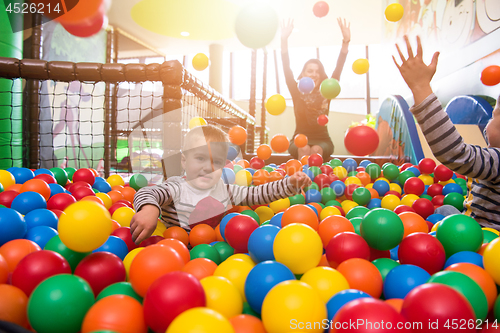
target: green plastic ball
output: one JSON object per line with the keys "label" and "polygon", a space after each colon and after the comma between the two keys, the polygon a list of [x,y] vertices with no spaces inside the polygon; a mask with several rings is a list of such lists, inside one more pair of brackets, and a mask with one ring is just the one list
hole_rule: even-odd
{"label": "green plastic ball", "polygon": [[[50,169],[50,170],[54,175],[54,177],[59,185],[64,186],[65,186],[69,178],[67,171],[66,170],[59,167],[55,167]],[[71,175],[72,178],[72,174],[75,172],[73,170],[73,172]]]}
{"label": "green plastic ball", "polygon": [[70,249],[63,243],[58,234],[49,240],[45,245],[44,250],[49,250],[58,253],[64,257],[68,261],[73,273],[80,261],[88,255],[93,252],[77,252]]}
{"label": "green plastic ball", "polygon": [[233,170],[235,174],[244,169],[241,165],[236,164],[233,166]]}
{"label": "green plastic ball", "polygon": [[290,205],[303,204],[305,204],[305,198],[302,194],[299,194],[289,197],[290,203]]}
{"label": "green plastic ball", "polygon": [[329,187],[322,188],[320,192],[322,197],[321,202],[326,205],[328,206],[328,202],[329,202],[336,199],[336,195],[334,190],[333,189]]}
{"label": "green plastic ball", "polygon": [[64,170],[67,174],[68,179],[72,181],[73,174],[78,170],[72,167],[67,167],[65,168],[64,169]]}
{"label": "green plastic ball", "polygon": [[447,258],[454,254],[461,251],[468,251],[477,252],[483,243],[483,233],[479,224],[471,217],[461,214],[456,214],[454,215],[450,215],[444,218],[437,227],[436,234],[437,239],[441,242],[445,250]]}
{"label": "green plastic ball", "polygon": [[400,265],[398,262],[388,258],[378,258],[380,259],[373,260],[372,263],[376,266],[380,273],[384,282],[385,278],[390,271],[391,270],[396,267]]}
{"label": "green plastic ball", "polygon": [[348,177],[353,177],[357,175],[358,171],[352,171],[348,172]]}
{"label": "green plastic ball", "polygon": [[320,86],[320,92],[323,97],[327,99],[332,99],[336,98],[339,94],[341,90],[340,84],[335,78],[324,79]]}
{"label": "green plastic ball", "polygon": [[371,198],[371,193],[367,188],[363,187],[358,187],[353,191],[352,196],[353,201],[362,206],[366,205],[370,202]]}
{"label": "green plastic ball", "polygon": [[267,171],[270,172],[274,171],[276,169],[270,166],[264,166],[262,169]]}
{"label": "green plastic ball", "polygon": [[140,174],[135,174],[130,178],[129,183],[130,187],[131,187],[137,191],[141,188],[146,187],[148,184],[146,177]]}
{"label": "green plastic ball", "polygon": [[405,184],[406,180],[410,178],[415,177],[415,174],[412,172],[408,170],[405,170],[399,174],[398,179],[398,180],[400,184]]}
{"label": "green plastic ball", "polygon": [[383,173],[384,177],[390,181],[397,179],[400,173],[400,172],[399,168],[395,165],[391,163],[386,163],[382,168]]}
{"label": "green plastic ball", "polygon": [[211,260],[217,264],[218,266],[221,262],[221,258],[219,253],[217,249],[216,249],[212,246],[208,244],[199,244],[191,249],[190,254],[190,259],[192,260],[198,258],[206,258]]}
{"label": "green plastic ball", "polygon": [[255,211],[247,209],[247,210],[242,211],[241,214],[249,216],[253,218],[258,222],[260,226],[260,218],[258,214]]}
{"label": "green plastic ball", "polygon": [[304,192],[306,192],[311,189],[314,189],[319,191],[319,186],[315,183],[314,182],[309,186],[304,188]]}
{"label": "green plastic ball", "polygon": [[[217,251],[219,254],[221,262],[225,261],[228,258],[234,254],[234,248],[233,248],[226,242],[224,242],[220,241],[213,245],[213,246]],[[268,224],[269,222],[270,221],[265,221],[262,225]]]}
{"label": "green plastic ball", "polygon": [[369,175],[372,180],[379,178],[381,174],[381,169],[379,165],[375,163],[371,163],[366,166],[365,171]]}
{"label": "green plastic ball", "polygon": [[362,217],[354,217],[350,219],[349,219],[354,228],[356,234],[361,235],[360,229],[361,223],[363,219]]}
{"label": "green plastic ball", "polygon": [[322,173],[321,169],[319,167],[315,166],[310,166],[308,170],[313,173],[314,177],[315,177]]}
{"label": "green plastic ball", "polygon": [[455,183],[461,186],[465,186],[467,185],[467,181],[465,179],[461,178],[457,178],[453,180],[455,181]]}
{"label": "green plastic ball", "polygon": [[96,298],[96,302],[108,296],[115,295],[126,295],[131,297],[142,303],[143,299],[141,296],[136,293],[129,282],[120,282],[109,285],[100,292]]}
{"label": "green plastic ball", "polygon": [[404,228],[402,220],[397,214],[390,210],[382,208],[377,208],[369,211],[364,217],[360,227],[361,235],[367,242],[369,246],[377,250],[384,251],[392,249],[398,245],[403,238],[404,232]]}
{"label": "green plastic ball", "polygon": [[447,194],[444,198],[443,203],[445,205],[450,205],[456,208],[460,211],[463,211],[464,207],[463,208],[464,197],[461,193],[452,192]]}
{"label": "green plastic ball", "polygon": [[423,194],[419,197],[422,198],[427,199],[431,201],[432,201],[433,198],[430,196],[426,194]]}
{"label": "green plastic ball", "polygon": [[326,206],[334,206],[341,207],[341,204],[336,200],[332,200],[328,201],[325,205]]}
{"label": "green plastic ball", "polygon": [[337,158],[333,158],[335,159],[332,159],[329,163],[332,168],[334,168],[338,166],[343,166],[343,162],[339,159]]}
{"label": "green plastic ball", "polygon": [[353,207],[346,215],[346,218],[350,220],[355,217],[360,217],[362,218],[371,210],[363,206],[355,206],[357,207]]}
{"label": "green plastic ball", "polygon": [[498,235],[493,232],[492,232],[488,230],[482,230],[483,234],[483,244],[489,243],[495,239],[499,237]]}

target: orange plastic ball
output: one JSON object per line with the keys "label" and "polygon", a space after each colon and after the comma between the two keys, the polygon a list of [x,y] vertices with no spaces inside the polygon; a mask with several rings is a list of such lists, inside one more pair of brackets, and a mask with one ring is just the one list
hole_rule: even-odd
{"label": "orange plastic ball", "polygon": [[212,276],[215,270],[218,266],[215,262],[209,259],[205,258],[196,258],[186,263],[183,269],[184,272],[191,274],[196,277],[199,281],[205,277]]}
{"label": "orange plastic ball", "polygon": [[257,155],[260,159],[265,160],[269,159],[270,158],[272,154],[272,150],[270,146],[266,144],[261,144],[257,149]]}
{"label": "orange plastic ball", "polygon": [[20,193],[31,191],[32,192],[36,192],[40,194],[47,200],[50,198],[51,191],[49,185],[44,181],[40,179],[32,179],[27,181],[23,184],[22,185],[20,189]]}
{"label": "orange plastic ball", "polygon": [[166,238],[174,238],[179,240],[187,246],[189,245],[189,236],[186,230],[182,228],[177,226],[173,226],[166,229],[163,233],[163,237]]}
{"label": "orange plastic ball", "polygon": [[258,169],[254,174],[252,178],[254,186],[255,185],[261,185],[266,183],[269,182],[270,178],[270,173],[266,170],[262,169]]}
{"label": "orange plastic ball", "polygon": [[28,326],[27,312],[27,308],[28,298],[24,292],[20,289],[14,286],[7,284],[0,284],[0,320],[10,322],[18,325],[25,328]]}
{"label": "orange plastic ball", "polygon": [[312,208],[305,205],[297,204],[286,209],[283,214],[281,220],[281,224],[282,228],[289,224],[296,223],[300,223],[308,225],[314,229],[314,230],[318,230],[318,223],[319,225],[318,217]]}
{"label": "orange plastic ball", "polygon": [[216,241],[216,234],[214,228],[206,224],[198,224],[192,228],[189,234],[189,241],[192,248],[200,244],[209,244]]}
{"label": "orange plastic ball", "polygon": [[279,172],[277,171],[273,171],[270,173],[270,177],[269,182],[277,181],[283,179],[283,175]]}
{"label": "orange plastic ball", "polygon": [[157,243],[158,245],[163,246],[168,246],[172,248],[178,253],[179,253],[184,261],[184,263],[188,263],[190,260],[190,254],[188,249],[186,245],[181,241],[177,239],[173,238],[166,238]]}
{"label": "orange plastic ball", "polygon": [[102,199],[96,196],[85,196],[87,197],[83,197],[80,201],[92,201],[97,203],[103,206],[104,206],[104,203]]}
{"label": "orange plastic ball", "polygon": [[133,203],[134,198],[136,191],[134,188],[127,186],[128,187],[124,187],[121,191],[122,195],[123,195],[125,200],[130,201],[128,202]]}
{"label": "orange plastic ball", "polygon": [[318,265],[319,268],[321,266],[326,267],[330,267],[329,263],[327,259],[326,254],[323,254],[320,261]]}
{"label": "orange plastic ball", "polygon": [[241,126],[237,125],[231,128],[228,133],[230,142],[236,145],[241,145],[245,143],[247,138],[247,133],[246,129]]}
{"label": "orange plastic ball", "polygon": [[367,172],[361,171],[357,173],[356,176],[361,182],[363,186],[365,186],[371,182],[371,178],[369,174]]}
{"label": "orange plastic ball", "polygon": [[367,260],[359,258],[352,258],[344,261],[336,268],[348,281],[350,288],[363,291],[375,298],[379,298],[382,294],[383,282],[380,272],[374,264]]}
{"label": "orange plastic ball", "polygon": [[401,312],[401,310],[403,303],[403,299],[395,298],[391,299],[384,300],[386,301],[384,302],[388,304],[391,306],[399,313]]}
{"label": "orange plastic ball", "polygon": [[329,241],[336,235],[343,232],[355,232],[354,226],[352,224],[348,219],[340,215],[332,215],[323,219],[319,224],[318,229],[318,233],[322,241],[324,248],[328,245]]}
{"label": "orange plastic ball", "polygon": [[111,199],[113,204],[120,200],[123,200],[124,198],[123,194],[121,192],[114,190],[107,192],[108,195]]}
{"label": "orange plastic ball", "polygon": [[[319,203],[315,202],[311,202],[307,204],[310,205],[316,208],[318,217],[321,213],[323,208]],[[301,193],[305,198],[305,195],[303,191]]]}
{"label": "orange plastic ball", "polygon": [[20,193],[21,189],[23,184],[15,184],[11,185],[4,190],[8,191],[14,191]]}
{"label": "orange plastic ball", "polygon": [[244,168],[249,168],[250,166],[249,160],[248,162],[246,159],[241,159],[243,160],[239,160],[236,164],[242,166]]}
{"label": "orange plastic ball", "polygon": [[291,159],[287,161],[285,165],[285,169],[286,173],[290,176],[299,171],[302,171],[302,168],[303,166],[301,162],[295,159]]}
{"label": "orange plastic ball", "polygon": [[113,331],[125,333],[148,333],[148,328],[145,322],[144,313],[141,303],[133,297],[125,295],[110,295],[99,300],[89,309],[84,318],[81,331],[83,333],[88,333],[103,330]]}
{"label": "orange plastic ball", "polygon": [[310,155],[305,155],[301,157],[300,162],[303,164],[301,165],[306,165],[308,164],[308,160]]}
{"label": "orange plastic ball", "polygon": [[15,268],[19,262],[21,260],[27,255],[33,252],[39,251],[41,250],[40,246],[36,243],[30,240],[24,239],[15,239],[3,244],[0,248],[0,255],[4,258],[7,263],[9,273],[12,273]]}
{"label": "orange plastic ball", "polygon": [[276,134],[272,138],[270,143],[271,147],[274,151],[278,153],[282,153],[286,152],[289,147],[289,139],[283,134]]}
{"label": "orange plastic ball", "polygon": [[235,333],[266,333],[265,327],[260,319],[254,316],[247,314],[241,314],[230,318],[229,321],[234,329]]}
{"label": "orange plastic ball", "polygon": [[380,197],[378,191],[372,188],[368,188],[369,192],[370,192],[371,196],[372,199],[377,198],[379,198]]}
{"label": "orange plastic ball", "polygon": [[225,241],[221,234],[220,229],[220,224],[218,224],[215,229],[216,235],[216,240],[219,241]]}
{"label": "orange plastic ball", "polygon": [[7,283],[9,275],[9,270],[7,262],[5,258],[0,254],[0,285],[6,283]]}
{"label": "orange plastic ball", "polygon": [[111,221],[112,223],[112,232],[117,229],[121,227],[122,227],[117,221],[112,219]]}
{"label": "orange plastic ball", "polygon": [[305,147],[308,143],[308,139],[306,135],[302,134],[297,134],[294,138],[294,143],[297,148],[301,148]]}
{"label": "orange plastic ball", "polygon": [[403,239],[410,234],[417,232],[421,232],[428,233],[428,226],[424,218],[418,214],[413,212],[403,212],[398,215],[401,219],[403,223],[404,228],[404,232]]}
{"label": "orange plastic ball", "polygon": [[116,191],[121,192],[124,188],[124,186],[122,185],[115,185],[110,188],[114,191]]}

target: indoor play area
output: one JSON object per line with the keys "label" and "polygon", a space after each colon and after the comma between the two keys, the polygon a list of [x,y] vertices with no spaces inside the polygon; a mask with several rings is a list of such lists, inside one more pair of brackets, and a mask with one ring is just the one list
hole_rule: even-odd
{"label": "indoor play area", "polygon": [[431,332],[500,332],[500,138],[500,0],[268,0],[60,0],[25,1],[5,0],[0,6],[0,333],[154,333]]}

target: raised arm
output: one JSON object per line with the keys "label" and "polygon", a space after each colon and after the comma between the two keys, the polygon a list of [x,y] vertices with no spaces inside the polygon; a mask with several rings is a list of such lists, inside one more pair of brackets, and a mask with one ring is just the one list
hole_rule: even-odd
{"label": "raised arm", "polygon": [[292,32],[294,27],[293,24],[293,20],[289,19],[287,22],[283,21],[281,27],[281,52],[283,68],[286,84],[291,94],[296,90],[298,91],[297,84],[290,66],[290,60],[288,50],[288,39]]}
{"label": "raised arm", "polygon": [[336,66],[334,71],[331,77],[339,80],[347,57],[348,52],[348,48],[350,41],[351,36],[350,29],[350,23],[347,23],[345,19],[337,18],[338,23],[342,33],[343,38],[341,50],[338,57]]}

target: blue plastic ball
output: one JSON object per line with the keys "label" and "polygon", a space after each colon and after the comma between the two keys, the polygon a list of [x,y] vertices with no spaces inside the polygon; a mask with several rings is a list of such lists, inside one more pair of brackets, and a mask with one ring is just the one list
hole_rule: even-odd
{"label": "blue plastic ball", "polygon": [[27,227],[25,220],[21,214],[15,210],[10,208],[0,208],[0,246],[12,240],[22,238],[26,235]]}
{"label": "blue plastic ball", "polygon": [[36,243],[43,249],[48,241],[53,237],[58,235],[58,234],[57,230],[51,227],[40,225],[42,226],[37,226],[32,228],[28,230],[24,238],[32,241]]}
{"label": "blue plastic ball", "polygon": [[470,251],[460,251],[450,256],[446,261],[443,269],[444,269],[456,263],[469,263],[474,264],[482,268],[484,268],[483,263],[483,256],[478,253]]}
{"label": "blue plastic ball", "polygon": [[226,241],[225,234],[225,228],[230,219],[234,217],[240,215],[237,213],[229,213],[223,217],[219,225],[219,230],[224,240]]}
{"label": "blue plastic ball", "polygon": [[440,221],[445,218],[445,216],[441,214],[430,214],[426,219],[426,221],[428,221],[434,224]]}
{"label": "blue plastic ball", "polygon": [[92,251],[93,253],[98,252],[110,252],[114,254],[120,258],[122,260],[125,258],[128,253],[128,248],[125,242],[120,238],[116,236],[110,235],[104,244],[98,248]]}
{"label": "blue plastic ball", "polygon": [[105,181],[107,181],[102,177],[99,176],[95,177],[94,185],[96,182]]}
{"label": "blue plastic ball", "polygon": [[393,261],[398,261],[399,259],[398,255],[399,245],[396,246],[396,247],[390,250],[390,259],[395,260]]}
{"label": "blue plastic ball", "polygon": [[98,190],[99,192],[106,193],[110,192],[112,190],[111,186],[108,182],[104,180],[105,181],[100,181],[96,182],[95,181],[91,188]]}
{"label": "blue plastic ball", "polygon": [[442,195],[446,196],[447,194],[455,192],[461,194],[463,193],[463,189],[462,188],[459,184],[453,183],[449,183],[444,186],[442,190]]}
{"label": "blue plastic ball", "polygon": [[348,289],[337,292],[339,293],[334,294],[326,304],[327,308],[328,318],[329,322],[333,319],[340,308],[344,305],[353,300],[361,298],[373,298],[370,295],[362,291],[355,289]]}
{"label": "blue plastic ball", "polygon": [[284,212],[278,212],[278,213],[274,215],[271,219],[269,224],[272,225],[276,226],[280,228],[281,228],[281,219]]}
{"label": "blue plastic ball", "polygon": [[362,160],[359,164],[360,167],[366,168],[367,166],[368,165],[372,163],[372,161],[368,160],[364,159],[366,160]]}
{"label": "blue plastic ball", "polygon": [[47,226],[53,228],[57,230],[58,224],[58,216],[53,212],[47,209],[36,209],[31,211],[24,216],[25,221],[28,229],[40,226]]}
{"label": "blue plastic ball", "polygon": [[22,184],[29,180],[34,178],[35,175],[34,172],[27,168],[15,168],[14,170],[10,171],[14,177],[16,182],[16,184]]}
{"label": "blue plastic ball", "polygon": [[46,209],[47,207],[46,201],[42,195],[36,192],[29,191],[21,193],[15,197],[11,204],[11,208],[17,210],[20,214],[25,215],[33,210],[42,208]]}
{"label": "blue plastic ball", "polygon": [[306,203],[314,202],[318,203],[321,202],[322,198],[321,192],[315,189],[311,189],[307,191],[306,190],[305,195]]}
{"label": "blue plastic ball", "polygon": [[381,208],[381,199],[377,198],[372,198],[367,205],[367,208],[372,209],[377,208]]}
{"label": "blue plastic ball", "polygon": [[51,192],[50,197],[54,196],[56,194],[62,193],[66,193],[67,191],[65,188],[58,184],[54,183],[50,183],[49,185],[48,183]]}
{"label": "blue plastic ball", "polygon": [[230,145],[228,149],[227,158],[227,159],[232,161],[233,160],[238,156],[238,150],[232,145]]}
{"label": "blue plastic ball", "polygon": [[375,189],[381,197],[383,196],[390,190],[390,186],[386,181],[382,180],[378,180],[373,183],[373,189]]}
{"label": "blue plastic ball", "polygon": [[314,80],[312,78],[308,77],[303,77],[299,80],[298,85],[298,89],[301,93],[306,94],[308,94],[312,92],[315,86]]}
{"label": "blue plastic ball", "polygon": [[411,166],[413,167],[409,167],[405,170],[411,171],[415,176],[416,177],[420,176],[421,174],[418,168]]}
{"label": "blue plastic ball", "polygon": [[330,185],[331,188],[333,189],[336,196],[339,197],[343,196],[345,191],[346,185],[340,180],[334,180]]}
{"label": "blue plastic ball", "polygon": [[254,230],[250,236],[248,242],[248,250],[249,254],[253,261],[257,263],[269,260],[275,260],[273,248],[274,240],[277,234],[281,229],[275,225],[267,224],[268,225],[263,225]]}
{"label": "blue plastic ball", "polygon": [[414,265],[403,264],[395,267],[388,272],[383,283],[383,291],[385,299],[398,298],[403,299],[408,293],[416,287],[425,283],[430,278],[430,274],[422,268]]}
{"label": "blue plastic ball", "polygon": [[317,208],[312,205],[308,204],[305,205],[309,207],[317,214],[315,215],[319,216],[319,212],[318,212]]}
{"label": "blue plastic ball", "polygon": [[245,283],[245,295],[250,306],[254,311],[260,314],[261,312],[262,304],[268,292],[279,283],[288,280],[295,280],[295,276],[290,269],[281,263],[274,261],[265,261],[259,263],[253,267],[247,276]]}
{"label": "blue plastic ball", "polygon": [[223,168],[222,171],[222,178],[225,184],[234,184],[235,180],[235,174],[233,170],[229,168]]}
{"label": "blue plastic ball", "polygon": [[349,172],[356,171],[357,166],[358,166],[356,161],[354,159],[350,158],[346,158],[343,162],[342,166]]}
{"label": "blue plastic ball", "polygon": [[310,170],[309,169],[309,168],[308,168],[304,170],[303,168],[303,172],[312,180],[315,178],[314,173]]}
{"label": "blue plastic ball", "polygon": [[256,171],[255,169],[251,168],[246,168],[245,170],[249,171],[252,176],[253,176]]}
{"label": "blue plastic ball", "polygon": [[54,177],[54,173],[51,171],[47,169],[41,168],[42,169],[37,169],[34,171],[34,175],[36,176],[42,174],[47,174],[53,177]]}

